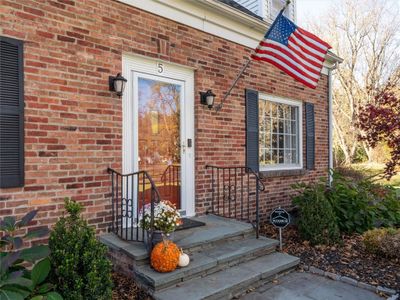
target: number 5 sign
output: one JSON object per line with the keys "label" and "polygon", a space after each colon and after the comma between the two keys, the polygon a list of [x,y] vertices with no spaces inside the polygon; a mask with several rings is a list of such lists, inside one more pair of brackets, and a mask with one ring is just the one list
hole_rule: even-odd
{"label": "number 5 sign", "polygon": [[157,72],[160,74],[164,73],[164,67],[163,63],[159,62],[157,64]]}

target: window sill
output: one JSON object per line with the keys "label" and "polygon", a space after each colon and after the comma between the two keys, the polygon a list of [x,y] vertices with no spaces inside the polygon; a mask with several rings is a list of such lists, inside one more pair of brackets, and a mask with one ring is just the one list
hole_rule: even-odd
{"label": "window sill", "polygon": [[274,170],[264,171],[260,171],[260,174],[262,178],[277,177],[296,176],[304,175],[306,172],[304,168],[300,169],[284,170]]}

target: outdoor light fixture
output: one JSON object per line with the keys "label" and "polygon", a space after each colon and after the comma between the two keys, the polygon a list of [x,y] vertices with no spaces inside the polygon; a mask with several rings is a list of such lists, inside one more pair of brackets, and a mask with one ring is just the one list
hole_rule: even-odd
{"label": "outdoor light fixture", "polygon": [[200,92],[200,96],[201,104],[206,105],[207,105],[210,110],[213,107],[215,98],[216,95],[210,90],[207,90],[207,92]]}
{"label": "outdoor light fixture", "polygon": [[112,91],[117,92],[115,93],[119,96],[122,96],[124,91],[125,85],[127,81],[121,74],[122,73],[118,73],[115,77],[113,76],[109,76],[109,90]]}

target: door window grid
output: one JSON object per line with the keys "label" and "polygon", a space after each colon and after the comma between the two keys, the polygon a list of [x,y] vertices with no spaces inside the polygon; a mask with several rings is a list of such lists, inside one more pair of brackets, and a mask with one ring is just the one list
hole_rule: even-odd
{"label": "door window grid", "polygon": [[259,122],[260,126],[259,131],[259,139],[260,144],[259,151],[260,166],[287,165],[299,165],[299,133],[298,126],[299,118],[298,114],[299,110],[298,106],[274,102],[266,100],[259,100]]}

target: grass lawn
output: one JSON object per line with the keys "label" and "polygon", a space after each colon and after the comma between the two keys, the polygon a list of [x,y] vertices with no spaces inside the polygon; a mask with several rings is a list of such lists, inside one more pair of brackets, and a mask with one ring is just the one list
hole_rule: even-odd
{"label": "grass lawn", "polygon": [[[369,175],[379,174],[383,172],[385,166],[384,164],[372,163],[361,163],[357,164],[352,164],[352,168],[354,168],[354,169],[362,172]],[[380,184],[390,185],[398,189],[400,189],[400,172],[399,172],[394,176],[392,177],[390,181],[389,181],[385,179],[380,179],[376,182],[382,183]]]}

